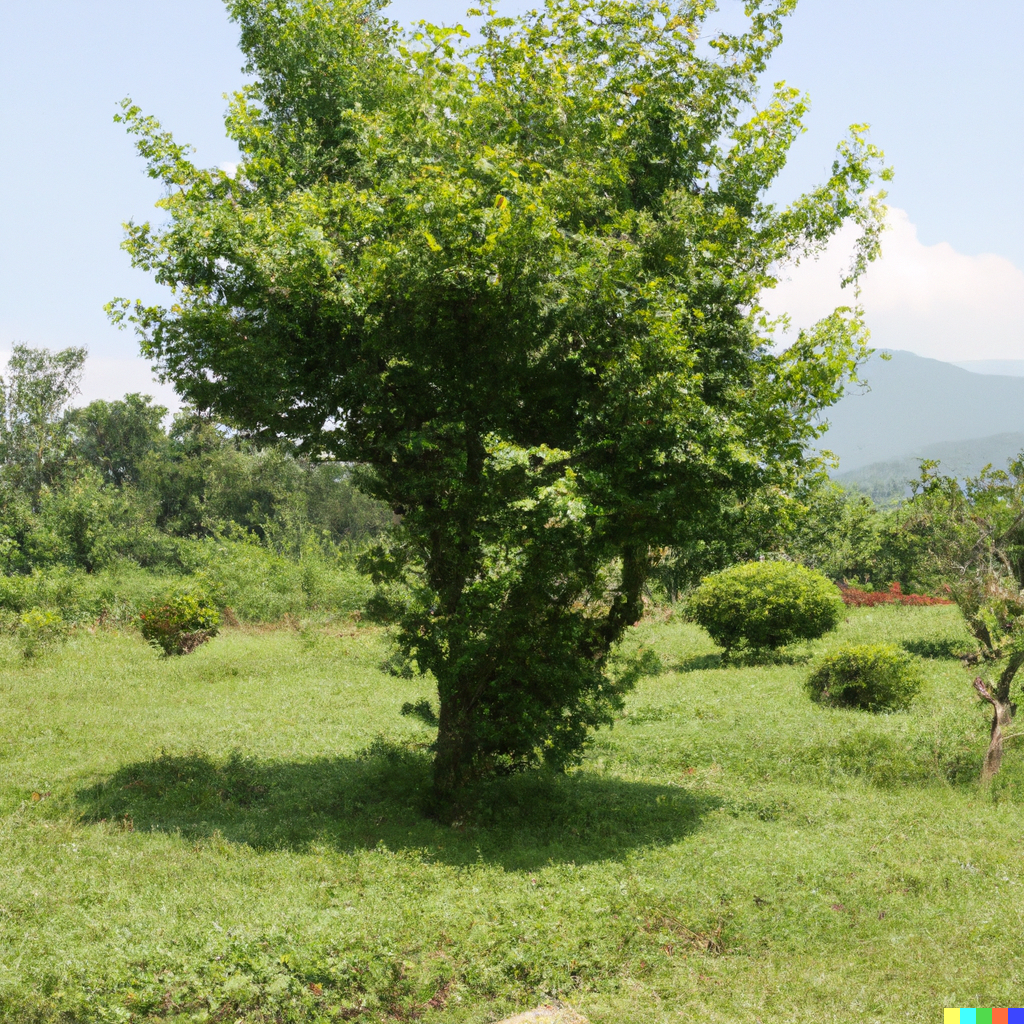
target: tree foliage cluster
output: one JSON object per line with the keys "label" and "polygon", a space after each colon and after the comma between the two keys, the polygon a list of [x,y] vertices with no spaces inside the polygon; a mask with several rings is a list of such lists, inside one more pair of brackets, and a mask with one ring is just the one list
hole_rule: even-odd
{"label": "tree foliage cluster", "polygon": [[777,488],[763,489],[725,511],[717,534],[695,539],[688,544],[666,548],[652,574],[652,583],[659,593],[673,601],[686,594],[706,576],[738,563],[784,558],[816,570],[834,582],[883,591],[896,583],[905,594],[929,594],[942,592],[946,574],[932,555],[935,524],[919,515],[919,507],[911,501],[880,506],[867,495],[846,489],[823,475],[808,478],[789,493]]}
{"label": "tree foliage cluster", "polygon": [[186,408],[168,422],[167,410],[139,394],[72,408],[85,360],[85,350],[70,348],[55,353],[16,345],[0,384],[0,565],[7,574],[60,565],[92,571],[126,560],[147,567],[181,567],[185,541],[239,532],[288,550],[302,545],[305,536],[332,546],[363,545],[390,523],[391,514],[356,490],[345,467],[302,459],[283,446],[259,449],[207,417]]}

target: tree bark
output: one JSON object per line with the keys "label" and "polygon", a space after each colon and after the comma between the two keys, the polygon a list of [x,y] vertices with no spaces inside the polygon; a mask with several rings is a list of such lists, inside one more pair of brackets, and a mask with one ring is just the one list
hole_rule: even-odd
{"label": "tree bark", "polygon": [[621,636],[626,628],[639,622],[643,614],[643,588],[650,571],[650,564],[647,547],[625,546],[622,550],[622,576],[619,592],[613,601],[601,632],[604,648],[601,653],[606,653]]}
{"label": "tree bark", "polygon": [[988,781],[1000,770],[1003,754],[1004,732],[1011,725],[1015,708],[1008,700],[1000,700],[998,695],[993,693],[981,677],[976,677],[973,682],[974,687],[983,700],[992,705],[993,713],[989,745],[986,753],[982,771],[982,781]]}
{"label": "tree bark", "polygon": [[446,665],[433,668],[438,680],[439,717],[433,764],[433,791],[434,813],[445,818],[458,817],[460,795],[468,782],[475,739],[468,730],[475,700],[459,666],[462,652],[457,626],[454,635],[451,628],[458,616],[466,582],[478,568],[474,541],[478,528],[477,490],[480,486],[487,453],[479,429],[469,429],[464,438],[466,463],[463,500],[454,512],[455,522],[439,523],[433,532],[428,568],[444,619],[448,626]]}
{"label": "tree bark", "polygon": [[453,706],[457,701],[457,697],[440,698],[439,722],[433,761],[433,783],[434,811],[439,814],[454,814],[458,796],[466,783],[465,750],[464,730],[460,727],[456,710]]}

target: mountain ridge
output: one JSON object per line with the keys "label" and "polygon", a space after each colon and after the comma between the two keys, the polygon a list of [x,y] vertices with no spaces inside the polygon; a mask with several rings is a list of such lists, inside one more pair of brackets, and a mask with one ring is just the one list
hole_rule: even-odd
{"label": "mountain ridge", "polygon": [[876,501],[883,502],[909,495],[911,482],[920,476],[920,464],[922,459],[938,461],[940,472],[961,479],[978,475],[986,465],[999,470],[1024,450],[1024,432],[993,435],[989,437],[950,442],[943,442],[923,448],[918,456],[874,463],[846,472],[833,473],[833,478],[839,483],[866,492]]}
{"label": "mountain ridge", "polygon": [[828,413],[829,427],[816,447],[833,452],[840,462],[833,476],[851,479],[857,472],[882,463],[902,463],[923,458],[954,458],[964,475],[979,470],[986,462],[977,463],[989,450],[1001,455],[1007,442],[992,442],[993,437],[1024,434],[1024,377],[985,374],[899,350],[889,350],[872,355],[859,374],[869,386],[846,394]]}

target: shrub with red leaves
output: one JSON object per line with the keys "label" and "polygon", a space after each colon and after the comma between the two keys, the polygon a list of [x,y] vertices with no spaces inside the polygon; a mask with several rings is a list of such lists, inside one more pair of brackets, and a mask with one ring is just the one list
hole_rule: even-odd
{"label": "shrub with red leaves", "polygon": [[847,585],[839,585],[843,602],[848,606],[857,607],[871,607],[882,604],[896,603],[906,605],[918,606],[929,605],[947,605],[953,603],[947,599],[920,594],[904,594],[898,581],[894,581],[887,591],[867,591]]}

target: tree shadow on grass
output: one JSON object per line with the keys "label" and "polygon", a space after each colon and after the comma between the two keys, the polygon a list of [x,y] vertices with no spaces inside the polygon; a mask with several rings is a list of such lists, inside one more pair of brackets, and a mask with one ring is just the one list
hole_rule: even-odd
{"label": "tree shadow on grass", "polygon": [[713,670],[723,667],[722,654],[719,652],[687,656],[674,663],[666,666],[667,670],[678,673],[686,673],[705,670]]}
{"label": "tree shadow on grass", "polygon": [[961,659],[971,654],[972,650],[971,644],[966,640],[960,637],[950,636],[938,636],[936,637],[919,637],[911,639],[904,639],[900,641],[901,646],[910,653],[929,659]]}
{"label": "tree shadow on grass", "polygon": [[462,821],[447,826],[429,817],[423,810],[430,787],[430,763],[428,753],[378,741],[361,754],[296,762],[267,761],[235,755],[220,761],[198,752],[181,755],[169,754],[123,766],[107,779],[76,794],[84,821],[181,835],[195,842],[215,835],[262,850],[303,850],[320,844],[349,852],[379,847],[420,851],[430,859],[461,865],[483,860],[511,870],[532,870],[551,862],[585,863],[618,858],[629,849],[675,842],[698,828],[703,815],[721,804],[716,798],[674,787],[631,782],[580,772],[568,776],[536,773],[495,780],[479,788]]}
{"label": "tree shadow on grass", "polygon": [[732,653],[724,663],[725,667],[745,668],[750,667],[788,667],[804,665],[810,662],[813,656],[813,652],[803,645],[793,645],[773,650],[743,649]]}
{"label": "tree shadow on grass", "polygon": [[808,664],[814,653],[804,647],[794,646],[773,651],[745,649],[735,650],[727,656],[722,651],[688,656],[667,667],[669,671],[683,673],[724,668],[785,667]]}

